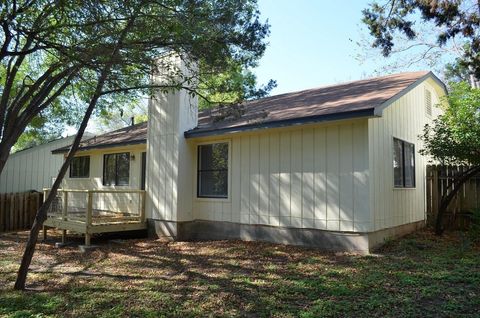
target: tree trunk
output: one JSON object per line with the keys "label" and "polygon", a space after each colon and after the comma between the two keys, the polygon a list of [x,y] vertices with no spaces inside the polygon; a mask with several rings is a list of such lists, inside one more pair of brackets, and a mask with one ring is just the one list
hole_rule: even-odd
{"label": "tree trunk", "polygon": [[454,182],[454,186],[450,192],[446,191],[442,196],[441,203],[437,215],[435,227],[435,235],[442,235],[444,231],[443,222],[443,217],[450,203],[461,188],[462,185],[472,177],[480,172],[480,167],[476,167],[459,176],[459,178]]}
{"label": "tree trunk", "polygon": [[0,146],[0,174],[2,173],[7,161],[9,156],[8,153],[10,152],[11,146],[8,150],[6,149],[1,149],[2,147]]}
{"label": "tree trunk", "polygon": [[101,77],[97,85],[97,91],[90,102],[72,146],[60,170],[49,194],[46,199],[37,212],[34,222],[32,226],[24,252],[19,270],[18,271],[14,289],[19,290],[24,290],[29,267],[34,253],[39,233],[42,228],[43,224],[47,217],[47,212],[51,204],[64,177],[72,159],[79,146],[89,120],[99,98],[105,81],[106,75]]}
{"label": "tree trunk", "polygon": [[[49,194],[47,198],[37,212],[24,252],[19,270],[18,271],[14,289],[19,290],[24,290],[29,267],[31,263],[40,231],[47,216],[47,212],[50,205],[56,195],[58,189],[64,177],[72,159],[79,146],[89,120],[102,93],[104,86],[112,65],[108,62],[101,72],[94,92],[85,113],[79,129],[68,155],[60,170]],[[125,38],[133,24],[139,11],[142,6],[138,6],[135,12],[120,35],[119,39],[111,55],[111,60],[114,60],[117,53],[121,47]]]}
{"label": "tree trunk", "polygon": [[[8,159],[9,158],[11,149],[18,138],[14,139],[14,136],[10,135],[8,136],[3,136],[2,140],[0,143],[0,174],[2,173]],[[19,136],[24,130],[23,127],[19,126],[15,128],[15,136]]]}

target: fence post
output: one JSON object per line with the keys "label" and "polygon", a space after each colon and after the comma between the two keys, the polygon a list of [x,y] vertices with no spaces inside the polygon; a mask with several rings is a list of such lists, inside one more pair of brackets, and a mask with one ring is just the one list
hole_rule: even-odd
{"label": "fence post", "polygon": [[425,204],[426,214],[426,218],[425,218],[428,225],[430,225],[432,212],[431,198],[432,200],[431,193],[431,182],[432,184],[431,175],[431,166],[427,164],[426,171],[426,193],[425,200],[426,200]]}
{"label": "fence post", "polygon": [[30,193],[24,193],[23,200],[23,209],[24,221],[23,228],[28,228],[29,219],[28,208],[28,200],[31,195]]}
{"label": "fence post", "polygon": [[[47,239],[47,227],[45,226],[43,226],[43,240],[46,241]],[[43,197],[43,201],[44,203],[47,197],[48,190],[46,189],[44,189],[43,194],[44,194]]]}
{"label": "fence post", "polygon": [[15,206],[15,197],[14,193],[11,193],[10,196],[10,202],[11,200],[10,209],[10,230],[13,230],[15,227],[15,212],[14,214]]}
{"label": "fence post", "polygon": [[35,193],[30,193],[32,194],[28,195],[25,201],[25,207],[27,219],[26,223],[26,227],[31,227],[32,220],[33,218],[31,210],[32,210],[32,199],[35,198]]}
{"label": "fence post", "polygon": [[[68,191],[63,191],[63,199],[62,214],[62,218],[63,220],[67,220],[68,204]],[[62,229],[62,235],[61,240],[62,244],[65,244],[66,242],[66,232],[68,232],[64,229]]]}
{"label": "fence post", "polygon": [[68,199],[68,191],[64,191],[63,194],[63,200],[62,215],[62,219],[65,220],[67,219]]}
{"label": "fence post", "polygon": [[92,219],[93,199],[93,194],[91,190],[88,191],[87,200],[87,204],[86,223],[85,244],[86,246],[90,246],[91,235],[89,234],[89,230],[92,223]]}
{"label": "fence post", "polygon": [[89,226],[92,224],[92,214],[93,204],[92,200],[93,196],[93,194],[89,189],[87,196],[87,208],[86,221],[86,225]]}
{"label": "fence post", "polygon": [[432,221],[435,222],[436,217],[437,217],[439,205],[439,195],[440,191],[439,184],[438,176],[439,178],[438,170],[438,166],[436,165],[432,167],[432,217],[433,217]]}
{"label": "fence post", "polygon": [[23,229],[24,226],[23,221],[24,221],[23,214],[24,214],[23,207],[23,193],[18,193],[17,195],[18,199],[17,214],[17,228],[16,226],[15,230]]}

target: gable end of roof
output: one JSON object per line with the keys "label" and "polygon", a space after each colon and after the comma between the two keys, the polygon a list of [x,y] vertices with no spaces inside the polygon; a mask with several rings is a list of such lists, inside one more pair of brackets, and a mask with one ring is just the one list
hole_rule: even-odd
{"label": "gable end of roof", "polygon": [[430,78],[437,84],[440,86],[446,95],[448,92],[446,85],[432,72],[430,71],[422,77],[417,80],[401,91],[374,109],[374,115],[380,117],[382,116],[383,110],[391,105],[396,101],[400,99],[426,80]]}

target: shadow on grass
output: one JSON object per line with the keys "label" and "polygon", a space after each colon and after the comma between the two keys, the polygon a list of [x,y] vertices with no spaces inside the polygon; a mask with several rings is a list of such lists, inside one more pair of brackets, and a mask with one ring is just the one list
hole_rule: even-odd
{"label": "shadow on grass", "polygon": [[[168,243],[150,240],[133,240],[118,244],[103,243],[99,249],[89,254],[80,254],[74,246],[55,250],[51,244],[41,244],[29,280],[29,287],[41,290],[21,293],[10,291],[14,266],[7,266],[1,273],[10,282],[0,287],[0,315],[11,316],[37,315],[106,317],[129,316],[181,316],[185,317],[208,316],[253,316],[257,317],[278,316],[286,317],[351,316],[359,317],[374,316],[447,316],[454,313],[467,315],[474,312],[478,302],[480,274],[480,257],[477,250],[452,258],[455,243],[433,239],[430,235],[421,233],[399,241],[390,243],[374,256],[340,255],[309,249],[271,244],[234,241]],[[9,251],[1,253],[13,262],[22,245],[17,239],[0,237],[0,242]]]}

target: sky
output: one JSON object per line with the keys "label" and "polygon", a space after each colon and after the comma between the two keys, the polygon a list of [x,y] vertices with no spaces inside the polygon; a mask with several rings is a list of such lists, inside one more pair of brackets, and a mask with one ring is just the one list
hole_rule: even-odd
{"label": "sky", "polygon": [[[270,78],[276,80],[278,85],[270,94],[276,94],[310,88],[368,77],[373,74],[376,65],[368,64],[361,65],[355,58],[360,49],[356,43],[361,38],[362,16],[361,11],[372,1],[356,0],[265,0],[259,0],[258,4],[262,17],[269,20],[271,34],[268,39],[269,45],[255,72],[260,84],[267,83]],[[363,35],[369,34],[364,30]]]}
{"label": "sky", "polygon": [[[365,63],[361,63],[356,59],[359,53],[365,52],[356,43],[368,37],[368,33],[361,21],[362,17],[362,10],[368,7],[372,0],[257,0],[262,19],[267,20],[270,25],[270,34],[267,40],[269,44],[257,68],[253,70],[257,76],[258,84],[265,84],[271,79],[276,79],[278,86],[271,91],[270,95],[274,95],[348,81],[351,81],[378,75],[379,65],[383,60],[378,53],[375,61],[371,60]],[[417,65],[405,68],[400,71],[413,71],[427,68]],[[98,128],[97,124],[92,121],[88,129],[95,132]],[[66,133],[70,134],[73,128]]]}
{"label": "sky", "polygon": [[[353,0],[258,0],[259,9],[264,20],[268,19],[270,26],[270,34],[267,40],[269,44],[265,53],[260,62],[259,67],[254,70],[259,84],[265,84],[271,79],[276,80],[278,85],[271,93],[272,95],[358,79],[371,74],[371,66],[361,65],[354,58],[359,48],[355,43],[360,37],[361,11],[372,1]],[[88,129],[92,131],[97,130],[96,124],[91,122]],[[71,134],[74,128],[66,133]]]}

